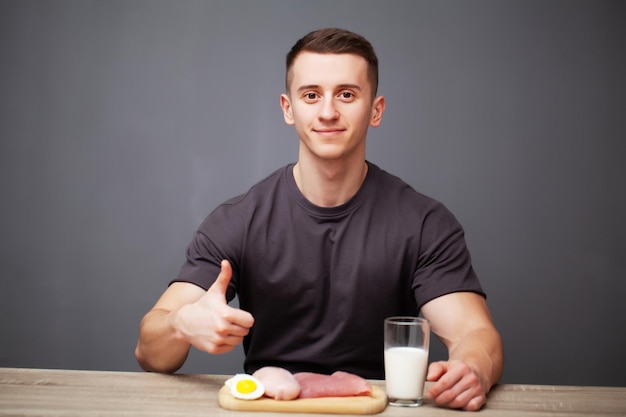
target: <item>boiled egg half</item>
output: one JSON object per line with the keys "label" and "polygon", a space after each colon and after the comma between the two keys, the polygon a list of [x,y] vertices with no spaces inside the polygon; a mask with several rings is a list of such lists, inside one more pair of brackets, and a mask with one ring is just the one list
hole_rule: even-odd
{"label": "boiled egg half", "polygon": [[226,381],[225,380],[225,385],[229,387],[232,395],[236,398],[246,400],[252,400],[260,398],[264,394],[265,390],[263,384],[258,379],[251,375],[247,374],[236,374],[236,375]]}

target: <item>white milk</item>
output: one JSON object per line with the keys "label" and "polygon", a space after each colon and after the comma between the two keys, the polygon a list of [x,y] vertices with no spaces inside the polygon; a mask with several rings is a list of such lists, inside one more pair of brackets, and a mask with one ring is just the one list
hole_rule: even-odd
{"label": "white milk", "polygon": [[385,376],[387,396],[391,399],[403,399],[410,400],[422,398],[428,362],[428,354],[424,349],[412,347],[394,347],[384,350]]}

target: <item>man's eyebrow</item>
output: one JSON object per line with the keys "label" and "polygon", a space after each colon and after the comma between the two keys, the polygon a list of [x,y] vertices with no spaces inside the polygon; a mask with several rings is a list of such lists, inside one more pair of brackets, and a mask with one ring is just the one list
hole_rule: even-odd
{"label": "man's eyebrow", "polygon": [[[352,89],[360,91],[363,89],[357,84],[341,84],[336,87],[336,89],[340,90],[347,89]],[[308,84],[310,85],[304,85],[297,88],[296,92],[301,92],[307,90],[313,90],[320,89],[320,85],[312,84]]]}
{"label": "man's eyebrow", "polygon": [[297,88],[296,92],[301,92],[307,90],[312,90],[319,89],[320,86],[318,85],[311,84],[309,85],[303,85]]}
{"label": "man's eyebrow", "polygon": [[362,90],[361,86],[360,86],[357,84],[342,84],[338,86],[340,90],[341,89],[352,89],[360,91]]}

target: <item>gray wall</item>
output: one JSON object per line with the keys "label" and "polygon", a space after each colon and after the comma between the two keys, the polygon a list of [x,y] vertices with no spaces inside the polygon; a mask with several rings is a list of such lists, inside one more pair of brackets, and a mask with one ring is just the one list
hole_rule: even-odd
{"label": "gray wall", "polygon": [[[494,319],[503,334],[506,351],[505,383],[626,385],[626,257],[625,186],[625,6],[619,1],[234,1],[56,1],[0,0],[0,366],[122,370],[139,370],[133,356],[139,321],[179,269],[192,233],[209,211],[224,200],[243,191],[276,168],[296,159],[297,139],[293,129],[283,124],[278,98],[283,89],[284,55],[297,38],[318,27],[341,26],[365,34],[377,49],[381,63],[381,91],[389,103],[382,126],[369,134],[368,158],[420,190],[444,202],[464,224],[476,268],[487,291]],[[241,370],[242,351],[216,358],[194,351],[182,372],[234,373]],[[438,346],[432,357],[444,355]]]}

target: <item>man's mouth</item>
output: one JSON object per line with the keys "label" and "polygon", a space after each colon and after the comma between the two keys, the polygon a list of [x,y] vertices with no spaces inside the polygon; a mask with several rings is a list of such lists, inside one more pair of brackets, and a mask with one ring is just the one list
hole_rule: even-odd
{"label": "man's mouth", "polygon": [[325,128],[323,129],[314,129],[315,132],[321,134],[330,134],[339,133],[344,131],[344,129],[338,128]]}

